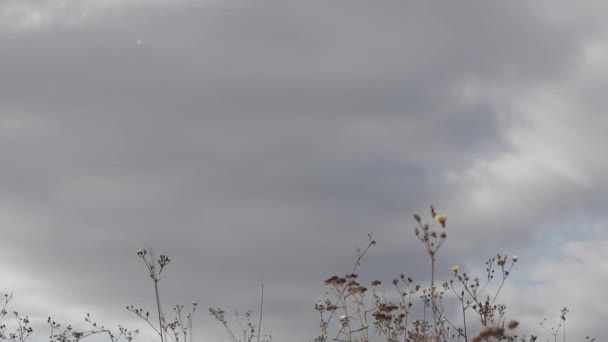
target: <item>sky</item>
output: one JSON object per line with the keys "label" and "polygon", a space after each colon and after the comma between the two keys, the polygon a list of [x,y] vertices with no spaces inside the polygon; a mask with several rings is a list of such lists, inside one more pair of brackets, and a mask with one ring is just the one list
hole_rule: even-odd
{"label": "sky", "polygon": [[310,341],[319,333],[313,304],[325,297],[325,277],[350,272],[356,257],[355,246],[364,247],[371,232],[376,242],[361,266],[361,279],[389,281],[402,272],[425,284],[430,276],[423,246],[414,238],[414,212],[428,219],[430,203],[448,217],[448,237],[438,256],[438,277],[449,280],[451,265],[459,264],[463,271],[482,273],[485,260],[499,252],[520,257],[499,299],[508,305],[508,314],[522,323],[521,331],[550,338],[537,324],[545,318],[556,323],[562,307],[569,307],[567,334],[572,340],[604,336],[608,297],[602,285],[608,283],[608,217],[606,213],[608,161],[602,151],[608,144],[607,88],[608,84],[608,4],[594,1],[460,1],[456,2],[327,0],[0,0],[0,292],[15,293],[10,307],[32,318],[39,341],[48,336],[47,316],[81,328],[87,311],[107,326],[123,325],[143,330],[139,340],[151,340],[154,334],[124,306],[154,309],[154,287],[137,252],[141,247],[169,255],[171,263],[163,272],[160,289],[165,312],[175,304],[200,303],[194,319],[196,341],[228,341],[223,328],[206,313],[209,305],[242,312],[259,307],[262,274],[264,287],[264,333],[272,334],[275,341]]}

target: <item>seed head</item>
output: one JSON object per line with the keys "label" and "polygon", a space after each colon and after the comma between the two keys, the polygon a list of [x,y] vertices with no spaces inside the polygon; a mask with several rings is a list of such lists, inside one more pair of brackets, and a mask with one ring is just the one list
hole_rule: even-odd
{"label": "seed head", "polygon": [[519,322],[515,320],[513,320],[509,322],[507,327],[511,330],[516,328],[519,324]]}

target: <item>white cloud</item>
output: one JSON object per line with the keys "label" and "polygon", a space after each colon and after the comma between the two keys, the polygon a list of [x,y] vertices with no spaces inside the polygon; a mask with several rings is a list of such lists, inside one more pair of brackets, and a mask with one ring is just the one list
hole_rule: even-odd
{"label": "white cloud", "polygon": [[550,324],[559,322],[560,309],[565,306],[572,311],[567,317],[567,336],[578,338],[590,335],[600,338],[602,333],[595,323],[596,318],[608,316],[608,308],[605,304],[608,300],[603,284],[608,283],[608,267],[605,262],[608,258],[608,239],[588,237],[584,240],[564,243],[545,250],[548,254],[543,257],[537,256],[537,260],[526,260],[522,268],[514,272],[516,278],[525,279],[516,286],[510,284],[505,290],[501,299],[509,305],[510,315],[524,323],[533,331],[544,332],[533,324],[546,318]]}
{"label": "white cloud", "polygon": [[[103,14],[108,11],[127,9],[135,6],[146,5],[144,6],[165,5],[177,5],[185,2],[189,0],[10,0],[4,1],[0,4],[0,29],[19,30],[26,30],[41,29],[55,25],[66,25],[82,23],[85,20]],[[206,4],[211,1],[205,1]]]}
{"label": "white cloud", "polygon": [[576,52],[577,57],[563,75],[549,83],[513,85],[496,82],[467,81],[456,90],[465,102],[473,102],[491,98],[501,115],[501,135],[510,147],[502,152],[481,157],[463,169],[447,169],[446,176],[448,182],[459,185],[465,193],[458,195],[469,200],[460,202],[466,213],[489,213],[491,218],[515,216],[534,217],[542,221],[549,214],[538,207],[553,208],[550,212],[566,216],[569,210],[594,211],[597,204],[592,193],[604,185],[602,179],[608,164],[605,158],[598,157],[598,148],[605,145],[605,130],[608,125],[608,120],[601,110],[602,104],[593,104],[603,99],[597,92],[608,70],[607,45],[605,39],[595,38],[586,43],[581,43],[581,50]]}

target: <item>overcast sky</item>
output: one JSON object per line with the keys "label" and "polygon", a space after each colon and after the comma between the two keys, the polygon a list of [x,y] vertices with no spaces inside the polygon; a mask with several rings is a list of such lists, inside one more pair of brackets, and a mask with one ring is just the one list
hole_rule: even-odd
{"label": "overcast sky", "polygon": [[135,251],[149,247],[172,258],[160,285],[166,312],[176,303],[200,302],[194,323],[199,341],[227,341],[222,328],[205,311],[210,305],[243,311],[258,305],[262,272],[265,286],[264,331],[279,341],[309,341],[319,334],[313,303],[324,298],[323,278],[351,271],[357,246],[364,246],[370,231],[377,240],[361,269],[364,282],[376,278],[388,282],[403,271],[424,283],[429,273],[423,247],[414,239],[412,213],[428,218],[429,203],[448,216],[448,240],[439,255],[441,279],[449,279],[449,265],[459,264],[464,271],[482,270],[484,260],[498,252],[518,255],[520,260],[500,299],[530,332],[548,339],[537,324],[545,317],[557,320],[562,306],[569,306],[568,337],[578,341],[588,335],[605,336],[608,302],[608,227],[608,160],[605,156],[608,126],[608,5],[594,1],[502,1],[214,0],[0,0],[0,292],[15,292],[13,308],[32,317],[41,340],[49,334],[44,325],[47,315],[78,326],[87,311],[109,327],[119,323],[146,331],[141,340],[149,340],[151,332],[123,307],[131,304],[153,310],[153,285]]}

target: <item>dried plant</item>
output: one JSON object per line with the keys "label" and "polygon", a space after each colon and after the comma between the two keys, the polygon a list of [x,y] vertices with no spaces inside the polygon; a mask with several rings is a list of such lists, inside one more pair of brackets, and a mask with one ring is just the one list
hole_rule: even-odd
{"label": "dried plant", "polygon": [[[413,232],[423,246],[429,261],[429,279],[427,287],[422,286],[403,273],[392,281],[393,289],[392,296],[381,289],[383,282],[376,280],[371,281],[371,291],[360,284],[358,268],[364,256],[370,247],[377,243],[369,234],[369,244],[363,251],[357,250],[358,258],[352,271],[344,276],[333,275],[324,281],[329,290],[330,297],[315,304],[315,309],[319,315],[320,334],[313,341],[359,342],[382,341],[391,342],[496,341],[537,341],[537,336],[518,335],[515,331],[519,324],[517,320],[507,320],[506,305],[497,303],[497,299],[506,281],[518,261],[518,257],[498,254],[486,261],[485,275],[482,279],[460,271],[458,264],[451,267],[452,279],[438,285],[436,275],[436,263],[439,250],[447,238],[447,216],[438,214],[432,205],[430,209],[431,223],[424,223],[420,215],[413,215],[416,225]],[[449,317],[446,310],[444,299],[449,297],[451,301],[456,298],[462,322],[458,323],[457,317]],[[565,340],[565,316],[568,310],[564,307],[558,328],[545,329],[553,335],[556,342],[557,331],[562,326]],[[497,277],[500,283],[492,294],[488,285]],[[419,299],[420,305],[415,305],[413,299]],[[476,316],[475,320],[471,323],[471,315]],[[472,335],[471,330],[476,330],[477,334]]]}
{"label": "dried plant", "polygon": [[226,313],[221,307],[209,307],[209,314],[224,327],[228,336],[232,342],[268,342],[272,341],[272,337],[273,336],[261,333],[263,318],[264,296],[264,284],[263,277],[261,277],[261,297],[258,321],[257,325],[252,322],[252,310],[248,310],[245,314],[245,320],[244,325],[240,318],[237,310],[234,310],[235,319],[239,328],[239,337],[242,333],[242,340],[238,337],[235,334],[226,318]]}
{"label": "dried plant", "polygon": [[91,319],[91,315],[87,313],[84,321],[91,326],[91,330],[77,331],[70,325],[64,327],[59,323],[55,322],[51,317],[48,317],[47,322],[51,330],[49,338],[51,342],[72,342],[79,341],[88,337],[100,334],[105,335],[113,342],[121,341],[121,339],[131,342],[139,332],[139,330],[132,331],[125,328],[121,325],[118,326],[118,334],[112,331],[99,324]]}
{"label": "dried plant", "polygon": [[171,261],[168,256],[161,254],[156,261],[152,250],[148,251],[144,249],[137,250],[137,255],[144,263],[148,271],[150,278],[153,282],[155,299],[156,313],[158,323],[153,322],[149,311],[145,311],[141,308],[137,308],[132,305],[125,307],[130,311],[143,320],[158,334],[161,342],[163,342],[168,338],[175,342],[179,342],[182,338],[184,342],[193,341],[193,316],[199,303],[195,301],[192,302],[192,308],[190,312],[184,312],[185,306],[178,304],[173,308],[175,315],[172,321],[167,321],[163,313],[160,297],[159,284],[163,270],[168,266]]}
{"label": "dried plant", "polygon": [[27,340],[33,333],[33,329],[30,325],[30,320],[28,316],[24,316],[20,315],[17,311],[13,311],[12,315],[17,324],[16,329],[12,332],[8,332],[6,323],[4,323],[5,319],[8,314],[7,308],[13,297],[12,293],[10,294],[4,294],[4,301],[0,310],[0,342],[4,341],[17,342],[23,342]]}
{"label": "dried plant", "polygon": [[[424,223],[420,215],[414,215],[415,224],[414,233],[423,246],[429,261],[429,279],[424,286],[402,273],[393,280],[387,291],[379,280],[371,281],[369,288],[363,285],[359,271],[362,262],[370,248],[377,244],[370,233],[366,248],[356,250],[357,258],[352,270],[344,276],[331,275],[324,282],[328,289],[327,298],[316,303],[315,309],[319,315],[320,334],[315,338],[314,342],[368,342],[375,341],[398,342],[491,341],[534,342],[539,338],[534,335],[519,335],[515,332],[519,324],[517,320],[507,318],[506,305],[497,302],[497,298],[518,260],[517,256],[497,254],[485,262],[485,275],[481,278],[462,271],[458,265],[451,266],[451,280],[438,283],[436,275],[436,263],[439,250],[447,238],[447,215],[440,215],[430,206],[431,223]],[[157,334],[160,341],[193,342],[193,317],[199,304],[194,300],[190,311],[185,310],[185,306],[179,304],[173,307],[174,319],[167,320],[162,309],[159,286],[161,275],[171,261],[168,256],[161,254],[157,260],[151,251],[140,249],[136,254],[144,263],[154,286],[154,313],[131,305],[126,308],[140,318]],[[129,330],[120,325],[116,331],[111,330],[93,320],[88,312],[84,319],[89,329],[77,330],[70,325],[63,325],[48,317],[47,322],[50,329],[49,342],[77,342],[94,335],[107,337],[111,342],[125,341],[130,342],[139,334],[139,330]],[[273,336],[261,334],[264,304],[264,283],[262,278],[259,316],[256,324],[251,309],[242,317],[234,310],[238,331],[231,328],[224,310],[218,307],[209,307],[209,314],[223,325],[231,342],[270,342]],[[29,316],[7,310],[13,294],[4,294],[4,300],[0,305],[0,342],[26,342],[34,333]],[[566,342],[566,317],[570,310],[564,306],[556,326],[549,327],[545,318],[539,325],[557,342],[559,331]],[[457,315],[445,309],[446,303],[458,302]],[[495,280],[500,281],[495,288],[488,285]],[[586,342],[594,342],[595,338],[587,336]]]}
{"label": "dried plant", "polygon": [[549,327],[545,324],[547,324],[547,318],[544,318],[539,324],[542,328],[553,336],[554,340],[554,342],[557,342],[557,336],[559,332],[560,328],[562,328],[563,334],[563,341],[567,340],[566,339],[566,333],[565,329],[566,329],[565,325],[566,321],[566,316],[569,312],[570,311],[567,307],[563,307],[561,310],[561,314],[559,318],[559,320],[556,326],[552,327]]}

